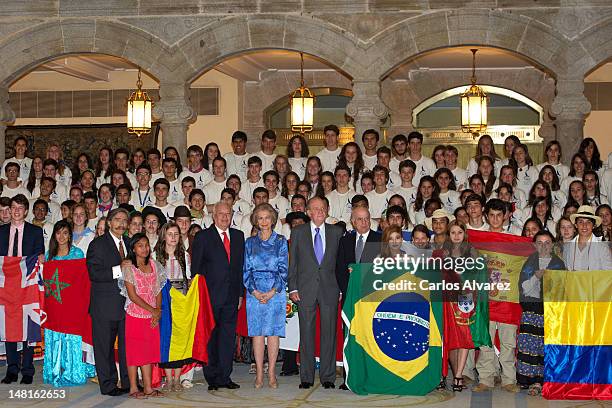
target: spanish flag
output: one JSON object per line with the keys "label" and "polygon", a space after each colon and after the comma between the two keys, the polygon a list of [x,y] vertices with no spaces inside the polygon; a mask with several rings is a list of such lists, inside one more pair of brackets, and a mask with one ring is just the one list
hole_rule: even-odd
{"label": "spanish flag", "polygon": [[168,281],[162,291],[162,310],[160,322],[160,336],[161,362],[177,361],[191,359],[204,363],[208,363],[207,345],[215,324],[205,279],[200,275],[196,274],[186,295],[172,287]]}
{"label": "spanish flag", "polygon": [[[442,304],[435,294],[424,288],[429,283],[422,277],[400,270],[386,270],[380,275],[372,273],[372,264],[352,265],[353,270],[351,275],[342,314],[343,319],[348,331],[345,337],[344,354],[344,364],[346,372],[346,383],[349,389],[358,394],[425,395],[434,389],[440,381],[442,358],[442,342],[441,338],[442,318]],[[427,275],[440,276],[438,272]],[[382,284],[393,284],[394,287],[386,286]]]}
{"label": "spanish flag", "polygon": [[612,274],[610,270],[595,271],[568,271],[546,270],[543,281],[544,299],[544,350],[545,362],[543,396],[548,399],[589,399],[608,400],[612,399]]}

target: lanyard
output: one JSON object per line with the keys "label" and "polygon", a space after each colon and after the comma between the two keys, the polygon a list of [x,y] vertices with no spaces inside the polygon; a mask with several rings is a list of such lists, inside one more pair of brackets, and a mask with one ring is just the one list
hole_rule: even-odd
{"label": "lanyard", "polygon": [[138,194],[138,197],[141,209],[144,208],[149,196],[150,190],[151,188],[149,187],[145,195],[144,199],[142,199],[140,189],[137,190]]}

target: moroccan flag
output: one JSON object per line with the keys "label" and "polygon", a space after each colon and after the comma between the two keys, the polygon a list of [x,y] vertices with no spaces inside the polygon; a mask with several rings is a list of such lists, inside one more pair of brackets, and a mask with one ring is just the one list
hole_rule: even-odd
{"label": "moroccan flag", "polygon": [[[447,377],[449,352],[451,349],[464,348],[474,349],[483,346],[492,347],[489,331],[489,316],[488,293],[483,286],[477,287],[477,284],[484,285],[488,283],[488,274],[487,267],[484,263],[480,265],[476,264],[464,270],[461,274],[451,272],[445,274],[444,278],[446,282],[454,283],[459,286],[460,290],[446,289],[443,295],[444,302],[443,307],[444,326],[443,335],[444,341],[443,354],[442,375]],[[470,347],[456,347],[460,344],[465,345],[465,339],[471,339]]]}
{"label": "moroccan flag", "polygon": [[29,341],[29,343],[41,341],[41,325],[44,320],[44,313],[41,309],[44,299],[41,275],[37,256],[21,257],[6,257],[0,257],[0,341],[13,342]]}
{"label": "moroccan flag", "polygon": [[91,318],[88,312],[90,297],[90,283],[85,259],[77,259],[73,260],[45,261],[43,268],[43,279],[45,291],[45,304],[44,309],[47,314],[47,319],[43,327],[57,332],[81,336],[84,343],[92,345],[92,333]]}
{"label": "moroccan flag", "polygon": [[[342,316],[348,331],[345,337],[344,354],[344,364],[347,376],[346,383],[349,389],[358,394],[425,395],[434,389],[440,381],[442,358],[442,304],[439,298],[433,302],[434,292],[420,289],[420,283],[425,275],[419,271],[414,275],[400,270],[386,270],[381,274],[373,273],[372,264],[353,265]],[[435,281],[428,275],[440,277],[439,272],[427,273],[429,282]],[[382,287],[384,283],[397,285],[394,287]]]}
{"label": "moroccan flag", "polygon": [[543,396],[548,399],[587,399],[612,400],[612,272],[608,270],[594,271],[568,271],[546,270],[543,279],[544,305],[544,358],[545,362]]}
{"label": "moroccan flag", "polygon": [[162,310],[160,322],[160,336],[161,362],[177,361],[190,358],[204,363],[208,363],[207,345],[215,323],[205,278],[196,274],[186,295],[174,288],[167,282],[162,291]]}
{"label": "moroccan flag", "polygon": [[491,283],[507,285],[507,290],[492,289],[489,293],[489,317],[491,321],[519,325],[522,311],[519,301],[519,279],[522,268],[528,256],[535,251],[530,238],[501,233],[472,230],[468,230],[468,237],[471,244],[486,258],[489,271],[489,279]]}

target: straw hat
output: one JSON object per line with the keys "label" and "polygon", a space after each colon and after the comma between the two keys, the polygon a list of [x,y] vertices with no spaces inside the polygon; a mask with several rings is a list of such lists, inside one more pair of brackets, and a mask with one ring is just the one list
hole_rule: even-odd
{"label": "straw hat", "polygon": [[573,224],[576,224],[576,218],[588,218],[593,220],[595,224],[595,227],[599,227],[601,225],[602,221],[601,217],[595,215],[594,209],[589,205],[583,205],[578,208],[576,213],[570,215],[570,219]]}
{"label": "straw hat", "polygon": [[432,223],[433,219],[447,218],[449,223],[456,219],[453,215],[448,213],[443,207],[442,209],[438,209],[433,212],[432,216],[425,219],[425,223],[426,227],[430,230],[432,230]]}

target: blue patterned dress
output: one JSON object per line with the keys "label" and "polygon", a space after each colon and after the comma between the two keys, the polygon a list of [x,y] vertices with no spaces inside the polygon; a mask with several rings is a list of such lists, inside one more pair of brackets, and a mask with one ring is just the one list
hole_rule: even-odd
{"label": "blue patterned dress", "polygon": [[[288,247],[286,239],[274,231],[268,240],[262,240],[260,234],[246,239],[243,275],[244,284],[247,290],[246,308],[248,331],[249,336],[285,336],[286,298],[286,288],[288,272]],[[276,294],[265,304],[260,303],[252,294],[254,290],[266,292],[273,288],[276,290]]]}
{"label": "blue patterned dress", "polygon": [[[47,329],[44,329],[44,338],[45,348],[43,366],[43,382],[57,387],[61,387],[82,385],[86,383],[88,378],[95,377],[96,374],[94,365],[83,361],[83,346],[82,337],[77,335],[62,333]],[[56,256],[52,260],[65,260],[80,259],[85,257],[81,249],[73,245],[70,250],[68,255],[64,256]],[[45,257],[48,261],[48,252]]]}

